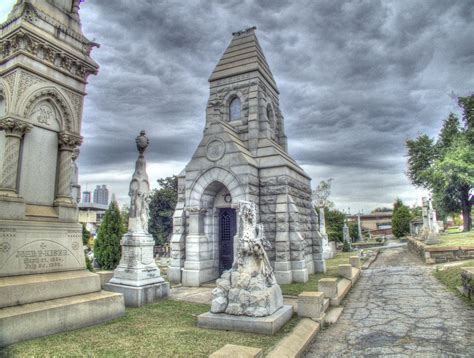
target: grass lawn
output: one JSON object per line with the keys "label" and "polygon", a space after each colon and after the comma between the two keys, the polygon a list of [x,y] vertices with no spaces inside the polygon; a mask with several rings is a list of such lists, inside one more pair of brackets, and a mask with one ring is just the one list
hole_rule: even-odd
{"label": "grass lawn", "polygon": [[317,284],[319,279],[327,277],[338,277],[338,264],[349,264],[349,257],[357,255],[357,252],[340,252],[332,259],[326,260],[326,265],[327,271],[325,274],[319,273],[309,275],[309,279],[306,283],[302,283],[282,284],[280,286],[284,295],[292,295],[296,296],[304,291],[317,291]]}
{"label": "grass lawn", "polygon": [[453,233],[449,233],[440,235],[440,239],[442,242],[438,244],[434,245],[430,245],[430,247],[439,247],[462,246],[470,246],[474,247],[474,230],[469,232]]}
{"label": "grass lawn", "polygon": [[470,260],[463,263],[462,265],[444,268],[445,269],[435,271],[433,274],[440,282],[446,286],[452,291],[454,292],[460,297],[469,305],[474,309],[474,301],[470,300],[459,292],[457,289],[457,287],[461,286],[461,277],[460,275],[462,267],[474,267],[474,260]]}
{"label": "grass lawn", "polygon": [[205,357],[229,343],[262,348],[267,352],[285,335],[296,325],[298,319],[295,315],[283,328],[280,332],[273,336],[267,336],[248,333],[232,332],[202,329],[196,327],[196,316],[209,310],[209,305],[197,304],[168,300],[138,308],[127,308],[124,317],[96,326],[19,343],[0,351],[0,356],[15,357],[52,357],[91,356],[122,357],[129,356],[152,357]]}

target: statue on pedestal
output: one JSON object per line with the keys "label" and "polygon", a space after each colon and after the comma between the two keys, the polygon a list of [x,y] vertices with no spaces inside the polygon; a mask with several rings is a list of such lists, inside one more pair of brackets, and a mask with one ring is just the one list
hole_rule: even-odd
{"label": "statue on pedestal", "polygon": [[326,231],[325,218],[324,212],[329,203],[328,198],[330,194],[331,185],[332,177],[326,181],[321,181],[316,189],[312,193],[312,197],[313,205],[319,209],[319,231],[322,237],[322,247],[323,255],[324,259],[329,259],[334,257],[335,253],[329,244],[328,236]]}
{"label": "statue on pedestal", "polygon": [[122,248],[122,256],[119,265],[114,272],[114,276],[106,286],[107,290],[123,293],[126,305],[136,307],[144,304],[153,302],[168,295],[169,285],[160,275],[160,271],[154,260],[154,240],[148,231],[148,225],[150,190],[149,180],[146,170],[146,162],[143,154],[150,143],[143,130],[136,139],[137,148],[139,153],[129,190],[130,204],[128,231],[123,237],[121,242]]}

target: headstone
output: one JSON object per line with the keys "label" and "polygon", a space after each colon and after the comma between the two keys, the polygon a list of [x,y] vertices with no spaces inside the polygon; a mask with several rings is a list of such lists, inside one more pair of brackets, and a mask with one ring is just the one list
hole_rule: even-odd
{"label": "headstone", "polygon": [[426,245],[431,245],[436,244],[440,242],[439,237],[439,228],[436,217],[436,213],[433,208],[431,198],[423,197],[422,200],[422,209],[423,223],[423,227],[420,234],[420,239],[425,241]]}
{"label": "headstone", "polygon": [[2,164],[0,171],[0,298],[0,346],[44,335],[87,326],[117,317],[124,313],[123,296],[101,291],[99,276],[86,270],[81,226],[78,222],[77,200],[71,196],[71,190],[76,184],[77,167],[73,161],[82,140],[80,133],[84,95],[88,76],[97,73],[98,66],[90,56],[92,48],[98,45],[86,39],[81,29],[78,10],[79,1],[67,0],[18,0],[2,27],[0,42],[4,44],[0,66],[0,96],[6,104],[0,118],[0,156]]}
{"label": "headstone", "polygon": [[146,170],[146,164],[144,153],[149,144],[150,143],[143,130],[136,139],[136,143],[139,154],[129,188],[130,204],[128,231],[121,240],[122,252],[120,263],[114,272],[114,276],[105,286],[106,290],[123,293],[126,306],[137,307],[167,297],[169,293],[169,284],[161,277],[159,269],[154,259],[154,240],[148,231],[149,209],[150,189],[148,176]]}
{"label": "headstone", "polygon": [[[212,292],[211,312],[198,316],[198,326],[207,328],[241,330],[246,330],[245,325],[252,321],[254,328],[262,324],[262,334],[273,334],[274,331],[264,327],[272,322],[279,322],[280,326],[290,318],[291,306],[284,306],[282,292],[276,281],[272,267],[266,253],[269,243],[265,238],[263,224],[257,224],[257,216],[256,207],[253,202],[241,201],[239,205],[239,213],[240,221],[238,239],[238,253],[231,269],[224,272],[216,282],[217,286]],[[249,319],[237,320],[231,318],[232,316],[249,317]],[[248,331],[252,331],[253,327],[249,327]],[[225,322],[230,322],[226,327]]]}
{"label": "headstone", "polygon": [[351,237],[350,239],[349,229],[347,223],[348,222],[344,222],[343,231],[343,241],[351,243]]}

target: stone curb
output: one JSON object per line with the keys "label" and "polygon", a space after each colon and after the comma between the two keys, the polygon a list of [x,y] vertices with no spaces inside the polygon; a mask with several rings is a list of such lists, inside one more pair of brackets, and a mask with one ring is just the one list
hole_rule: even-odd
{"label": "stone curb", "polygon": [[291,333],[278,342],[278,343],[269,354],[266,356],[270,358],[295,357],[300,357],[307,349],[321,328],[320,324],[308,318],[303,318],[294,328]]}

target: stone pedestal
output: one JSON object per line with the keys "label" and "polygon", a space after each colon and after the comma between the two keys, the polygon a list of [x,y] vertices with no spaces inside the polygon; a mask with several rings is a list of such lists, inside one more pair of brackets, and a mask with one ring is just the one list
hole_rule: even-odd
{"label": "stone pedestal", "polygon": [[121,241],[122,249],[122,258],[117,268],[115,269],[113,278],[109,282],[105,284],[105,290],[124,294],[125,305],[132,307],[139,307],[145,304],[167,297],[169,293],[169,284],[160,275],[160,271],[154,260],[153,253],[154,241],[151,235],[143,233],[126,233]]}
{"label": "stone pedestal", "polygon": [[291,305],[285,305],[271,315],[264,317],[239,316],[222,313],[217,314],[209,312],[202,314],[198,316],[197,326],[203,328],[221,330],[226,330],[246,332],[269,335],[273,335],[292,317],[293,309]]}

